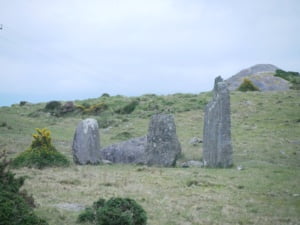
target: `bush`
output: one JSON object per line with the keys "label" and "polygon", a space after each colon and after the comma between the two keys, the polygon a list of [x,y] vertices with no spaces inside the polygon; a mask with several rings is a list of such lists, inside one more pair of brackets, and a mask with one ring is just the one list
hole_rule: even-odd
{"label": "bush", "polygon": [[129,114],[133,112],[138,104],[139,104],[139,101],[135,100],[133,101],[132,101],[123,107],[119,109],[118,108],[115,112],[119,114]]}
{"label": "bush", "polygon": [[90,222],[99,225],[145,225],[147,221],[147,217],[146,213],[142,207],[134,200],[127,198],[112,198],[107,201],[103,199],[99,199],[98,201],[93,203],[93,208],[86,208],[84,212],[79,215],[77,222]]}
{"label": "bush", "polygon": [[81,113],[92,115],[90,114],[95,115],[96,115],[100,114],[105,111],[109,109],[109,107],[105,102],[101,102],[96,104],[91,105],[88,103],[84,103],[81,105],[77,105],[76,107],[81,111],[83,112]]}
{"label": "bush", "polygon": [[60,113],[62,105],[61,102],[57,101],[51,101],[47,103],[44,109],[44,111],[49,112],[51,115],[56,116],[60,116]]}
{"label": "bush", "polygon": [[245,78],[243,81],[243,83],[239,86],[237,90],[240,91],[244,92],[251,91],[259,91],[259,88],[254,85],[251,80]]}
{"label": "bush", "polygon": [[300,90],[300,73],[296,72],[292,72],[292,71],[287,72],[282,70],[276,70],[275,74],[273,75],[279,77],[280,77],[292,83],[291,89]]}
{"label": "bush", "polygon": [[51,142],[50,132],[47,128],[41,129],[36,128],[37,133],[33,135],[33,139],[32,143],[30,147],[15,158],[11,164],[15,167],[21,167],[23,166],[39,168],[40,169],[45,167],[58,166],[66,166],[70,164],[66,157],[59,152],[54,147]]}
{"label": "bush", "polygon": [[107,98],[111,96],[107,93],[103,93],[101,97],[107,97]]}
{"label": "bush", "polygon": [[34,204],[33,203],[33,198],[27,195],[25,191],[20,191],[21,186],[24,184],[25,177],[14,178],[15,175],[9,171],[8,166],[10,165],[10,161],[7,160],[5,154],[1,152],[0,157],[0,225],[47,225],[47,222],[41,219],[35,215],[32,208]]}

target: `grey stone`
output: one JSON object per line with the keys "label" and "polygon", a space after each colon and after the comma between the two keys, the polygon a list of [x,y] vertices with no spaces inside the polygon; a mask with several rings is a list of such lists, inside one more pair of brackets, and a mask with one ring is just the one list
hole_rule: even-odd
{"label": "grey stone", "polygon": [[64,210],[73,211],[77,212],[82,210],[85,209],[85,206],[81,204],[75,203],[62,203],[54,205],[56,207]]}
{"label": "grey stone", "polygon": [[213,93],[214,95],[212,101],[208,103],[205,109],[204,121],[203,142],[203,153],[204,165],[208,167],[222,167],[224,168],[232,166],[232,156],[231,133],[230,104],[230,98],[229,91],[226,84],[220,76],[215,79],[215,83]]}
{"label": "grey stone", "polygon": [[89,118],[84,120],[80,122],[79,123],[75,132],[72,149],[73,153],[73,158],[75,163],[83,165],[88,164],[97,164],[101,162],[100,145],[100,140],[98,124],[96,120],[94,119]]}
{"label": "grey stone", "polygon": [[102,159],[107,160],[108,160],[113,163],[121,163],[128,164],[126,163],[137,164],[145,164],[144,159],[146,143],[146,137],[144,136],[145,137],[134,138],[120,143],[114,144],[105,148],[101,149],[101,155]]}
{"label": "grey stone", "polygon": [[147,165],[170,166],[174,166],[178,157],[181,153],[181,147],[178,139],[176,133],[176,128],[173,116],[166,114],[157,114],[152,116],[149,126],[147,138],[147,142],[145,155],[146,159],[145,160]]}

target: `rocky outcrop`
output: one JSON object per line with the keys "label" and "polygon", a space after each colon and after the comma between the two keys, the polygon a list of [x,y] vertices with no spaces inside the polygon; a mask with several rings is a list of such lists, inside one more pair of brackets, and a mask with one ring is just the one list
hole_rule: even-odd
{"label": "rocky outcrop", "polygon": [[176,132],[176,128],[173,116],[166,114],[158,114],[153,116],[152,117],[149,126],[147,138],[147,142],[145,155],[146,159],[145,160],[147,165],[151,165],[166,166],[166,167],[175,165],[177,159],[181,153],[181,146],[177,137]]}
{"label": "rocky outcrop", "polygon": [[94,119],[89,118],[79,122],[75,132],[72,149],[74,162],[77,164],[85,165],[86,164],[96,164],[101,162],[100,145],[100,140],[98,124],[96,120]]}
{"label": "rocky outcrop", "polygon": [[242,83],[245,78],[249,79],[255,86],[259,88],[260,91],[284,91],[289,90],[290,86],[289,82],[279,77],[274,77],[275,71],[280,68],[270,64],[258,64],[243,70],[226,80],[228,84],[228,88],[230,91],[234,91],[238,89],[238,88]]}
{"label": "rocky outcrop", "polygon": [[232,156],[231,133],[230,106],[230,98],[229,91],[226,84],[220,76],[215,79],[214,91],[214,95],[212,101],[208,103],[205,109],[204,121],[203,142],[203,155],[204,165],[208,167],[222,167],[224,168],[232,166]]}

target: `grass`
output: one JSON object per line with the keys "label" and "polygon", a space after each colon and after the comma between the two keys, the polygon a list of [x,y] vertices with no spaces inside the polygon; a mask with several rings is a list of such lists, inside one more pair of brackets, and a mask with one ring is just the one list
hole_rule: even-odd
{"label": "grass", "polygon": [[[76,203],[86,206],[91,205],[98,198],[125,197],[134,199],[146,210],[148,217],[148,225],[164,225],[229,224],[299,224],[300,217],[300,94],[296,90],[286,92],[253,92],[249,93],[233,92],[231,96],[232,124],[232,139],[235,167],[228,169],[171,168],[162,168],[128,165],[78,166],[73,164],[66,168],[49,168],[41,170],[27,167],[13,171],[19,175],[27,176],[24,187],[29,193],[33,195],[38,206],[36,210],[37,215],[45,219],[51,224],[75,224],[79,212],[60,209],[55,206],[62,203]],[[100,129],[101,145],[105,146],[123,140],[127,133],[135,137],[147,134],[149,116],[156,111],[174,111],[178,135],[184,153],[178,163],[192,159],[200,160],[202,146],[193,146],[188,143],[192,137],[202,137],[203,125],[203,106],[199,103],[209,99],[210,93],[196,95],[178,94],[167,96],[146,95],[139,97],[139,104],[131,114],[123,115],[115,113],[90,116],[99,119],[102,115],[116,122],[110,126]],[[31,135],[36,127],[47,127],[52,131],[53,145],[71,160],[71,144],[77,123],[87,115],[75,115],[63,117],[51,117],[44,113],[36,117],[29,117],[28,115],[44,107],[45,103],[27,106],[0,107],[0,124],[6,122],[5,126],[0,126],[0,150],[6,149],[12,158],[31,144]],[[130,98],[118,96],[105,98],[111,105],[122,102],[132,102]],[[85,100],[92,104],[97,103],[97,99]],[[244,170],[236,170],[237,165],[243,166]],[[193,102],[200,105],[190,107]]]}

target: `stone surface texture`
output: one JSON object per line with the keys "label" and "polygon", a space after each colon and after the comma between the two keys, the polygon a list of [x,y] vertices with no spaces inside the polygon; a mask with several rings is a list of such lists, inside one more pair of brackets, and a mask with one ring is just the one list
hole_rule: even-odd
{"label": "stone surface texture", "polygon": [[230,96],[229,91],[226,84],[221,77],[217,77],[215,81],[213,97],[212,101],[208,103],[205,109],[204,121],[203,142],[203,155],[204,165],[208,167],[219,167],[224,168],[232,166],[232,156],[231,133],[230,104]]}
{"label": "stone surface texture", "polygon": [[145,149],[147,140],[145,135],[144,137],[134,138],[127,141],[121,142],[101,149],[101,157],[106,160],[108,160],[113,163],[121,163],[128,164],[126,163],[139,164],[144,164]]}
{"label": "stone surface texture", "polygon": [[89,118],[84,120],[80,122],[79,123],[75,132],[72,149],[73,153],[73,158],[75,163],[83,165],[88,164],[97,164],[101,162],[100,145],[100,140],[98,124],[96,120],[94,119]]}
{"label": "stone surface texture", "polygon": [[168,114],[157,114],[153,115],[150,121],[147,138],[146,150],[145,155],[145,160],[147,165],[154,165],[167,167],[175,165],[177,159],[181,153],[181,146],[176,134],[176,128],[173,116]]}

